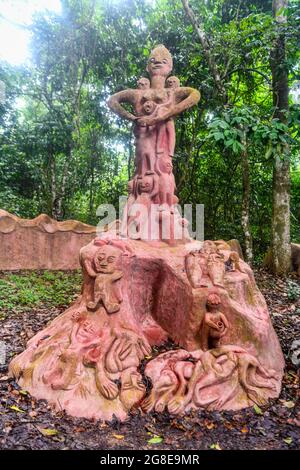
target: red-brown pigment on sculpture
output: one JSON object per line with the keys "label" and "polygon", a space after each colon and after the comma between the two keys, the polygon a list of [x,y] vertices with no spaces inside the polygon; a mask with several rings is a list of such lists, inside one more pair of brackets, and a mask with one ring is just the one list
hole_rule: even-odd
{"label": "red-brown pigment on sculpture", "polygon": [[[172,69],[172,57],[165,47],[159,46],[151,52],[147,67],[150,81],[144,77],[139,79],[136,90],[126,90],[115,95],[109,101],[110,108],[124,118],[134,122],[136,141],[136,156],[135,175],[128,184],[128,199],[120,229],[121,238],[110,228],[80,250],[80,262],[83,274],[82,292],[80,297],[61,315],[29,341],[26,350],[10,362],[10,374],[16,378],[21,386],[36,397],[46,399],[57,409],[64,409],[70,415],[96,419],[126,419],[131,408],[138,407],[145,412],[168,410],[172,414],[185,413],[191,409],[206,408],[210,410],[238,409],[256,404],[260,405],[279,395],[284,364],[279,342],[271,324],[265,300],[256,285],[252,270],[230,244],[223,241],[191,241],[187,232],[187,224],[176,209],[175,183],[172,167],[175,139],[173,118],[199,101],[199,92],[187,87],[181,87],[177,77],[168,77]],[[153,203],[160,208],[151,223],[157,225],[159,236],[157,242],[126,238],[128,221],[137,232],[148,224]],[[152,388],[147,397],[140,366],[143,360],[151,358],[151,346],[162,344],[169,337],[182,348],[158,355],[147,363],[144,374],[152,381]],[[139,218],[132,209],[137,202],[145,209]],[[169,222],[171,229],[169,236],[163,232],[163,222]],[[132,113],[123,108],[122,103],[130,103],[134,109]],[[179,240],[173,236],[179,226],[182,236]],[[145,233],[151,235],[151,226]]]}

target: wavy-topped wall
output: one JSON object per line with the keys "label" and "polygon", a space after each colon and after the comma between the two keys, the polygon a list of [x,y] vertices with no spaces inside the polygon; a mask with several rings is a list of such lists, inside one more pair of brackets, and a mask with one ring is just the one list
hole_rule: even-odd
{"label": "wavy-topped wall", "polygon": [[30,269],[43,269],[64,270],[75,269],[79,268],[79,252],[80,248],[89,243],[96,235],[96,227],[74,220],[70,220],[58,222],[43,214],[33,219],[22,219],[5,211],[0,209],[0,270],[7,270]]}

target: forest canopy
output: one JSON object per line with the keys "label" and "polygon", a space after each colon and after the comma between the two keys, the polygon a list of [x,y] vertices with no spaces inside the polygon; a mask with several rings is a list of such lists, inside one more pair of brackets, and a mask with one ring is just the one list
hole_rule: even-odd
{"label": "forest canopy", "polygon": [[[201,91],[201,100],[198,106],[176,118],[177,141],[174,162],[174,171],[180,203],[202,203],[205,207],[205,239],[238,238],[243,246],[250,242],[259,261],[271,244],[275,162],[288,161],[290,204],[291,240],[300,243],[300,106],[299,1],[291,0],[275,13],[270,0],[193,0],[186,2],[179,0],[61,0],[62,10],[60,14],[49,12],[36,14],[29,28],[31,35],[31,62],[17,67],[1,60],[0,65],[0,207],[21,217],[34,217],[43,212],[59,220],[71,218],[93,224],[97,223],[96,209],[100,203],[118,203],[119,196],[126,194],[127,181],[133,173],[134,155],[134,140],[131,125],[112,115],[106,104],[109,95],[126,88],[136,88],[138,77],[147,76],[145,69],[149,53],[156,44],[164,44],[173,55],[175,75],[179,77],[181,85],[193,87]],[[286,76],[289,103],[279,109],[274,100],[274,82],[282,83]],[[205,34],[205,42],[201,41],[198,29]]]}

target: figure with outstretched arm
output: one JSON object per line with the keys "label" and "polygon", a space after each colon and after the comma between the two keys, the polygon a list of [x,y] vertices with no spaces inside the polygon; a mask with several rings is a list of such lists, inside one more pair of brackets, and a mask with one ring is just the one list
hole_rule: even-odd
{"label": "figure with outstretched arm", "polygon": [[[144,178],[150,172],[154,173],[156,178],[159,182],[159,194],[151,192],[148,206],[149,210],[146,215],[145,224],[150,217],[151,209],[153,204],[158,204],[158,207],[164,207],[165,213],[170,215],[164,218],[173,228],[174,211],[173,206],[176,199],[175,192],[176,186],[171,166],[171,172],[163,170],[164,164],[173,158],[175,144],[175,132],[173,118],[197,103],[200,98],[200,93],[195,89],[188,87],[180,87],[180,83],[176,76],[170,77],[173,66],[173,62],[171,54],[162,44],[153,49],[148,60],[147,69],[150,79],[143,77],[138,80],[138,88],[120,91],[109,98],[108,105],[112,111],[121,117],[134,123],[135,147],[135,171],[134,178]],[[161,227],[164,221],[158,216],[153,223]],[[127,109],[126,105],[131,105],[131,110]],[[154,227],[151,233],[158,232]]]}
{"label": "figure with outstretched arm", "polygon": [[[164,114],[154,117],[141,115],[143,105],[146,101],[150,100],[160,104],[168,101],[168,91],[165,87],[165,83],[166,79],[172,70],[173,63],[171,54],[164,46],[160,45],[152,50],[148,61],[147,70],[150,76],[150,89],[129,89],[118,92],[109,98],[108,105],[116,114],[123,118],[131,121],[135,121],[139,124],[144,123],[148,125],[155,125],[179,114],[198,103],[200,96],[199,91],[189,87],[179,87],[174,90],[174,103],[171,104],[169,109]],[[133,106],[135,114],[128,111],[121,105],[126,102]]]}

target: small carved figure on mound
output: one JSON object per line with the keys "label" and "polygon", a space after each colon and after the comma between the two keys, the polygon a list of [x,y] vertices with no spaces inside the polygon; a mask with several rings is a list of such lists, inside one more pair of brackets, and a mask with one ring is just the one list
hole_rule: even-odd
{"label": "small carved figure on mound", "polygon": [[101,302],[108,313],[116,313],[120,308],[120,304],[122,301],[122,297],[116,281],[120,280],[123,275],[122,271],[117,269],[117,263],[121,253],[120,249],[111,245],[104,245],[103,247],[99,248],[94,257],[93,263],[96,274],[94,286],[94,300],[87,303],[87,307],[92,310],[96,309]]}
{"label": "small carved figure on mound", "polygon": [[146,340],[135,332],[128,329],[114,330],[114,340],[105,358],[105,366],[107,371],[111,373],[117,373],[131,367],[137,367],[142,359],[147,355],[151,354],[151,348]]}
{"label": "small carved figure on mound", "polygon": [[225,267],[226,271],[234,271],[245,272],[240,264],[240,259],[239,255],[236,251],[232,251],[232,250],[229,244],[222,240],[217,240],[215,243],[217,247],[219,253],[223,255],[225,264]]}
{"label": "small carved figure on mound", "polygon": [[[193,369],[193,363],[183,362],[190,359],[192,357],[191,353],[184,350],[180,350],[174,351],[174,350],[162,354],[155,359],[155,367],[152,367],[152,361],[148,364],[151,368],[151,374],[148,375],[146,370],[146,375],[151,376],[152,385],[152,389],[148,397],[145,398],[141,404],[142,409],[146,412],[149,412],[154,409],[158,412],[162,412],[167,406],[169,402],[174,396],[178,388],[178,384],[179,378],[178,379],[176,364],[186,364],[187,368],[187,376],[190,371],[191,366]],[[184,381],[182,372],[180,370],[182,383]]]}
{"label": "small carved figure on mound", "polygon": [[215,244],[211,241],[208,240],[203,243],[202,249],[190,252],[186,257],[186,269],[187,275],[192,286],[195,288],[215,286],[224,287],[224,281],[225,267],[223,255],[219,253]]}
{"label": "small carved figure on mound", "polygon": [[205,351],[209,349],[215,348],[219,346],[220,339],[225,336],[228,330],[229,326],[228,321],[226,317],[219,309],[221,302],[221,298],[216,294],[212,293],[208,295],[206,305],[208,310],[209,311],[205,313],[201,327],[201,348]]}

